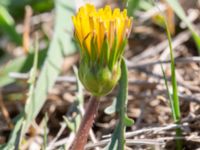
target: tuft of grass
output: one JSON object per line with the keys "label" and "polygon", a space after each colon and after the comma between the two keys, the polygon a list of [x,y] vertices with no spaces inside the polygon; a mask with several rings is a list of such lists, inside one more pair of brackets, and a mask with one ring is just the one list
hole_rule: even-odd
{"label": "tuft of grass", "polygon": [[[161,66],[161,67],[163,74],[167,91],[170,102],[171,110],[172,110],[172,114],[174,121],[176,124],[180,124],[181,120],[180,104],[179,103],[178,90],[176,76],[175,67],[174,54],[173,56],[172,42],[170,33],[168,25],[165,18],[163,18],[164,24],[165,22],[166,32],[167,36],[169,45],[170,52],[171,66],[171,75],[172,89],[172,93],[170,93],[169,87],[167,81],[162,65]],[[176,148],[177,150],[181,150],[182,148],[182,141],[178,139],[177,141],[176,139]],[[182,132],[180,128],[177,128],[176,131],[176,136],[179,137],[182,135]]]}

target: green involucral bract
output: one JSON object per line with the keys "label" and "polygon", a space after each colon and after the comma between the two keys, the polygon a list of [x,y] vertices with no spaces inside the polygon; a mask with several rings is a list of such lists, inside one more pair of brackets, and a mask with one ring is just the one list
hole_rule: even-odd
{"label": "green involucral bract", "polygon": [[85,88],[95,96],[102,96],[106,95],[112,91],[112,90],[116,85],[119,79],[121,74],[120,63],[116,63],[112,70],[109,69],[108,66],[103,67],[99,68],[95,66],[91,67],[86,63],[82,62],[84,63],[80,63],[79,70],[79,77],[81,81]]}

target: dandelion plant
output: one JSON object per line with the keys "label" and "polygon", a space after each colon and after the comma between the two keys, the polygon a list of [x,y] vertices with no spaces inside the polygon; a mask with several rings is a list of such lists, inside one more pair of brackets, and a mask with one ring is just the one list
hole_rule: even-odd
{"label": "dandelion plant", "polygon": [[122,57],[132,25],[132,18],[127,17],[127,11],[126,9],[122,11],[118,8],[111,10],[110,6],[106,6],[97,10],[92,4],[87,4],[80,8],[76,15],[72,17],[75,29],[74,34],[76,40],[81,50],[80,54],[81,58],[78,72],[80,80],[85,88],[87,90],[91,93],[92,97],[87,108],[84,116],[74,141],[71,147],[71,150],[80,150],[84,149],[84,146],[87,141],[88,134],[93,122],[98,106],[100,102],[100,97],[104,96],[111,92],[118,82],[121,75],[121,65]]}

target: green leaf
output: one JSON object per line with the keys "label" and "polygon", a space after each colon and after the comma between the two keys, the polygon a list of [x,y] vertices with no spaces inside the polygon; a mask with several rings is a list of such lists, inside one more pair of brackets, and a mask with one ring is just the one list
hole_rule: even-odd
{"label": "green leaf", "polygon": [[[173,96],[172,94],[173,101],[171,101],[171,105],[173,110],[172,113],[173,113],[174,121],[176,124],[180,124],[181,120],[180,104],[179,103],[178,90],[176,78],[175,66],[175,62],[173,53],[171,37],[168,25],[166,21],[166,19],[164,19],[165,24],[166,28],[166,30],[169,46],[170,51],[171,67],[171,78],[172,82]],[[177,139],[176,142],[176,149],[178,150],[182,150],[182,141],[179,139]],[[176,136],[178,137],[182,136],[182,132],[180,128],[177,128],[176,131]],[[168,90],[169,100],[171,97]]]}
{"label": "green leaf", "polygon": [[173,53],[172,44],[170,32],[168,26],[166,22],[166,21],[165,19],[165,24],[166,28],[167,36],[169,44],[170,53],[171,65],[171,76],[173,91],[173,104],[175,116],[175,122],[180,122],[180,116],[181,118],[180,109],[179,101],[178,92],[176,77],[175,68],[175,63]]}
{"label": "green leaf", "polygon": [[38,41],[36,41],[35,49],[34,60],[33,65],[30,72],[30,77],[28,81],[30,85],[28,94],[27,103],[25,106],[24,112],[23,112],[20,114],[16,124],[14,130],[11,135],[11,138],[10,138],[8,143],[5,148],[6,150],[10,148],[10,146],[14,148],[18,148],[19,144],[21,140],[22,136],[21,136],[23,131],[22,129],[24,122],[24,118],[26,118],[26,114],[28,113],[31,108],[32,110],[32,105],[30,105],[32,101],[33,97],[34,91],[35,82],[37,73],[38,59]]}
{"label": "green leaf", "polygon": [[[2,87],[6,85],[10,84],[16,81],[15,79],[9,77],[9,73],[12,72],[16,72],[27,73],[30,69],[31,68],[33,63],[34,55],[33,53],[30,53],[26,56],[24,56],[16,58],[12,60],[6,65],[0,68],[0,77],[1,75],[0,82],[0,86]],[[46,56],[47,50],[43,50],[39,51],[38,65],[39,67],[39,69],[42,65]]]}
{"label": "green leaf", "polygon": [[127,8],[128,16],[133,16],[134,12],[138,9],[139,9],[139,5],[141,1],[142,0],[128,0],[127,3]]}
{"label": "green leaf", "polygon": [[7,34],[10,38],[12,40],[17,44],[20,45],[22,44],[22,39],[20,35],[19,35],[15,29],[15,23],[12,17],[9,13],[6,8],[1,5],[0,6],[0,29]]}
{"label": "green leaf", "polygon": [[150,1],[146,0],[140,0],[139,7],[141,9],[145,11],[147,11],[151,9],[152,7],[153,9],[153,6],[151,2],[151,0]]}
{"label": "green leaf", "polygon": [[[31,104],[33,109],[29,111],[28,115],[26,117],[31,121],[26,121],[24,125],[24,130],[26,131],[31,123],[35,118],[38,114],[44,103],[45,103],[48,92],[53,86],[57,77],[58,76],[60,72],[61,66],[64,60],[64,55],[69,55],[75,52],[75,46],[73,42],[72,44],[72,35],[69,35],[65,30],[70,31],[72,27],[72,24],[71,17],[73,14],[70,10],[74,8],[74,2],[67,2],[63,0],[57,0],[56,3],[56,15],[57,13],[56,19],[55,32],[53,36],[53,41],[52,41],[48,51],[48,55],[46,59],[40,75],[38,81],[37,80],[35,91],[33,97],[33,101]],[[70,8],[67,12],[66,8]],[[65,21],[68,20],[67,22]]]}
{"label": "green leaf", "polygon": [[[32,105],[32,109],[27,114],[23,124],[23,129],[24,129],[22,133],[27,130],[31,123],[36,117],[40,111],[46,100],[48,92],[53,86],[58,75],[59,75],[61,66],[64,60],[64,55],[69,55],[75,52],[75,47],[73,42],[72,41],[72,35],[70,35],[65,31],[69,31],[73,28],[72,27],[71,17],[73,14],[71,10],[75,7],[74,1],[70,1],[70,2],[63,0],[56,0],[56,20],[55,29],[52,42],[51,42],[45,62],[40,74],[39,78],[36,83],[36,85],[33,96],[32,102],[25,105]],[[16,136],[13,136],[8,144],[9,145],[13,145],[12,141],[15,141]],[[65,9],[68,8],[68,10]],[[16,130],[16,128],[13,129]]]}
{"label": "green leaf", "polygon": [[104,114],[105,113],[109,115],[112,114],[116,112],[116,109],[117,99],[115,98],[110,106],[109,106],[104,110]]}
{"label": "green leaf", "polygon": [[0,5],[1,5],[7,8],[13,17],[14,16],[16,18],[21,20],[24,15],[24,9],[26,5],[28,5],[32,7],[34,12],[40,12],[49,11],[53,8],[54,4],[54,1],[52,0],[41,0],[43,1],[39,0],[0,0]]}
{"label": "green leaf", "polygon": [[167,0],[167,1],[169,4],[173,9],[179,18],[187,25],[189,29],[192,33],[192,35],[196,44],[199,54],[200,54],[200,37],[196,32],[192,24],[188,19],[185,13],[178,0]]}
{"label": "green leaf", "polygon": [[128,16],[134,16],[136,11],[139,10],[147,11],[151,9],[153,6],[151,2],[152,1],[144,0],[127,0],[127,10]]}
{"label": "green leaf", "polygon": [[125,126],[130,127],[134,124],[134,121],[131,119],[126,115],[125,114],[124,120]]}
{"label": "green leaf", "polygon": [[[38,58],[38,39],[36,39],[34,60],[33,65],[30,71],[30,76],[28,82],[30,86],[29,87],[28,98],[27,96],[26,104],[24,110],[25,115],[24,118],[23,127],[26,122],[30,122],[33,120],[31,120],[33,116],[29,114],[30,112],[34,111],[35,104],[33,103],[34,97],[35,87],[35,83],[37,75]],[[22,136],[24,133],[24,131],[22,127]]]}
{"label": "green leaf", "polygon": [[162,63],[161,64],[161,69],[163,74],[164,82],[165,80],[165,85],[166,87],[169,100],[172,113],[173,119],[176,120],[175,110],[174,107],[173,103],[173,99],[171,95],[170,90],[168,85],[166,76],[164,70]]}
{"label": "green leaf", "polygon": [[126,112],[127,103],[128,87],[127,69],[127,67],[125,63],[124,59],[122,59],[121,64],[121,77],[119,83],[119,91],[117,96],[117,100],[116,109],[115,109],[119,114],[119,121],[115,129],[113,134],[112,135],[111,142],[107,145],[105,149],[111,150],[115,149],[124,150],[125,142],[125,135],[124,137],[125,130],[125,126],[127,125],[131,125],[133,122],[127,117]]}

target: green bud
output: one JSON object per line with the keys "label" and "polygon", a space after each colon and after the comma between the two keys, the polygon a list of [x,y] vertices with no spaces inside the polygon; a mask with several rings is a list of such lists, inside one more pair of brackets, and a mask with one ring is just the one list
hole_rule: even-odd
{"label": "green bud", "polygon": [[108,66],[103,66],[99,67],[95,66],[92,67],[90,66],[86,63],[80,63],[78,74],[81,81],[85,88],[95,96],[104,96],[111,92],[112,90],[116,85],[119,79],[121,74],[120,64],[118,61],[118,64],[117,62],[111,71]]}

